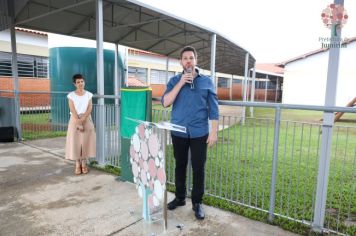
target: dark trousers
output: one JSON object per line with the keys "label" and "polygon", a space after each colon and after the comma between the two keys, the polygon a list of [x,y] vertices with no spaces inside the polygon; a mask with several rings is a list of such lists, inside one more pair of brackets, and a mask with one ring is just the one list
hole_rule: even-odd
{"label": "dark trousers", "polygon": [[204,192],[205,166],[206,159],[207,153],[207,142],[208,134],[202,137],[196,138],[184,138],[172,135],[172,140],[174,151],[174,156],[176,164],[175,170],[175,174],[176,198],[185,199],[186,195],[186,176],[188,160],[188,152],[190,147],[191,153],[191,160],[193,172],[192,203],[201,203]]}

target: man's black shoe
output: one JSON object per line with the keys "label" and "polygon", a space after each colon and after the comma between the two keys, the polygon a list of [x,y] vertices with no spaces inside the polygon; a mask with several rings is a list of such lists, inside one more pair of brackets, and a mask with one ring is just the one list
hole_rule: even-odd
{"label": "man's black shoe", "polygon": [[205,218],[205,214],[203,208],[202,209],[202,204],[198,203],[194,203],[192,208],[195,213],[195,217],[199,220],[203,220]]}
{"label": "man's black shoe", "polygon": [[175,199],[168,203],[167,206],[168,210],[173,210],[178,207],[180,206],[184,206],[186,203],[185,199],[181,200],[182,199],[175,198]]}

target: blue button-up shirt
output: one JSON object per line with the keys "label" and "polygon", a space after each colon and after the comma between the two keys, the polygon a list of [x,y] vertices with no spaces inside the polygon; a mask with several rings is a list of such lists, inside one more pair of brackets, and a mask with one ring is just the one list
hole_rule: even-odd
{"label": "blue button-up shirt", "polygon": [[[194,86],[193,90],[188,82],[182,87],[173,104],[171,118],[171,123],[186,127],[187,133],[172,131],[172,134],[176,136],[190,138],[195,138],[204,136],[209,133],[209,127],[208,120],[218,120],[219,118],[218,101],[213,82],[211,78],[203,75],[196,69],[197,77],[193,79]],[[164,96],[173,89],[176,84],[180,81],[182,74],[181,73],[171,78],[167,85],[167,89],[162,97],[162,103],[163,105]]]}

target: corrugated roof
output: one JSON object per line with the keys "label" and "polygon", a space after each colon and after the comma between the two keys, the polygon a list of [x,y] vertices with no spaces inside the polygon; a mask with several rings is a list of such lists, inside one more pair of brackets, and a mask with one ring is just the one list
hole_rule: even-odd
{"label": "corrugated roof", "polygon": [[[212,30],[188,21],[143,3],[133,0],[103,0],[103,8],[104,42],[110,42],[159,54],[174,58],[179,58],[179,53],[183,46],[189,45],[193,46],[197,49],[199,58],[199,67],[210,70],[211,47],[211,36],[216,33],[216,58],[215,67],[217,72],[239,75],[244,75],[245,56],[248,51],[226,37]],[[36,0],[20,0],[14,1],[15,13],[15,25],[22,28],[85,38],[90,39],[96,39],[96,1],[92,0],[60,1]],[[255,60],[252,54],[249,58],[249,68],[253,67]],[[9,27],[7,23],[0,21],[0,30]],[[0,12],[0,16],[8,17],[8,12]]]}

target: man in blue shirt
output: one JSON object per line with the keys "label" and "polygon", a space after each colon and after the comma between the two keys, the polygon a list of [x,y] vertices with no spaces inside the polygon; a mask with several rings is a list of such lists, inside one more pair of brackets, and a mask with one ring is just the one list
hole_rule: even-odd
{"label": "man in blue shirt", "polygon": [[[187,132],[183,133],[172,131],[171,133],[174,152],[174,157],[176,162],[175,175],[175,184],[176,188],[175,199],[168,204],[167,208],[172,211],[179,206],[185,205],[186,189],[186,172],[188,160],[188,152],[190,147],[191,153],[191,160],[193,173],[192,205],[196,218],[202,220],[205,216],[201,203],[204,192],[205,164],[207,153],[207,146],[211,146],[217,142],[218,122],[219,116],[218,101],[213,82],[210,77],[202,75],[196,67],[197,63],[197,54],[195,48],[188,46],[183,48],[180,54],[180,62],[183,68],[183,72],[171,78],[167,85],[167,89],[162,97],[162,103],[164,107],[172,106],[171,123],[186,127]],[[209,133],[209,119],[211,122],[211,129]]]}

